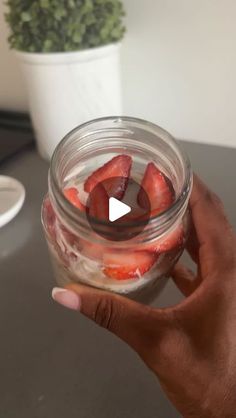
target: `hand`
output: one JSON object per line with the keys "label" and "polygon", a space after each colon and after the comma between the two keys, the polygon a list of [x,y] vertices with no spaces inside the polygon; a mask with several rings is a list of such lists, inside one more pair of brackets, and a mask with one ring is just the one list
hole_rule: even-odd
{"label": "hand", "polygon": [[67,290],[54,290],[53,295],[55,300],[66,306],[79,311],[103,327],[108,329],[131,346],[140,356],[149,368],[156,374],[169,398],[184,417],[209,418],[236,418],[236,238],[225,216],[221,202],[196,176],[190,201],[193,225],[187,249],[197,266],[197,276],[179,264],[172,273],[174,281],[187,298],[177,306],[164,309],[154,309],[129,300],[116,295],[74,284],[69,286]]}

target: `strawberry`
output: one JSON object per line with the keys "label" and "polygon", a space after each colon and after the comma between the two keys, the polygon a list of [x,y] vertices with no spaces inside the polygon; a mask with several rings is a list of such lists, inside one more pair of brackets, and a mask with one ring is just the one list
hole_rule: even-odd
{"label": "strawberry", "polygon": [[68,201],[77,208],[82,211],[85,211],[85,206],[81,203],[79,199],[79,195],[78,190],[74,187],[72,187],[64,190],[64,194]]}
{"label": "strawberry", "polygon": [[[152,216],[157,215],[169,208],[173,204],[175,196],[170,182],[168,178],[151,162],[147,166],[142,182],[140,191],[138,195],[138,201],[139,205],[143,208],[148,208],[147,199],[147,195],[150,201]],[[146,193],[143,192],[143,188]]]}
{"label": "strawberry", "polygon": [[105,253],[103,258],[104,266],[104,270],[105,275],[113,279],[118,280],[127,280],[131,279],[138,278],[143,275],[151,269],[158,257],[157,254],[151,253],[145,251],[135,252],[130,252],[115,252]]}
{"label": "strawberry", "polygon": [[[108,162],[103,166],[95,171],[86,181],[84,185],[84,190],[89,193],[93,190],[98,183],[105,181],[104,186],[109,196],[109,197],[113,197],[118,199],[122,199],[124,195],[127,185],[130,173],[132,162],[132,157],[125,155],[119,155]],[[111,179],[110,183],[108,179]]]}
{"label": "strawberry", "polygon": [[102,261],[103,257],[104,250],[103,246],[102,246],[97,243],[96,243],[82,239],[80,241],[82,248],[81,253],[85,256],[93,260],[97,260]]}
{"label": "strawberry", "polygon": [[107,221],[109,220],[109,201],[107,193],[102,184],[98,184],[91,194],[90,195],[88,212],[90,217],[96,218],[100,220]]}
{"label": "strawberry", "polygon": [[174,249],[182,246],[184,242],[184,232],[182,224],[176,227],[169,233],[163,237],[152,242],[145,244],[142,245],[141,248],[143,250],[152,252],[160,254]]}
{"label": "strawberry", "polygon": [[124,225],[126,223],[133,223],[131,224],[141,221],[139,220],[143,221],[148,215],[146,214],[144,209],[138,207],[136,208],[132,208],[132,211],[118,220],[117,223],[118,224]]}

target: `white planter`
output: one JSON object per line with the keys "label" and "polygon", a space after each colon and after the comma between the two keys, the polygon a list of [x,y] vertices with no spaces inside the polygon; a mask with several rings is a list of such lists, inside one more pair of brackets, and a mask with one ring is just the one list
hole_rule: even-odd
{"label": "white planter", "polygon": [[109,44],[111,45],[76,52],[62,53],[31,53],[16,51],[25,77],[29,100],[31,114],[36,134],[38,149],[43,158],[50,158],[58,142],[71,130],[82,123],[95,118],[122,114],[120,70],[120,44]]}

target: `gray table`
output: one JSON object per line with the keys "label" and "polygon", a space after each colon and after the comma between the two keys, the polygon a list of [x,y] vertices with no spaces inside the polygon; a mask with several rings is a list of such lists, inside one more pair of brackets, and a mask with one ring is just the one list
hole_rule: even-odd
{"label": "gray table", "polygon": [[[40,209],[42,198],[47,189],[47,163],[41,160],[34,150],[27,150],[0,167],[1,174],[11,175],[19,179],[26,187],[26,202],[22,211],[11,223],[0,230],[0,418],[146,418],[173,418],[179,416],[163,394],[155,377],[146,368],[138,357],[126,345],[85,318],[56,305],[50,298],[50,291],[54,284],[51,268],[40,222]],[[185,147],[191,158],[193,167],[202,177],[223,198],[230,219],[236,228],[235,193],[235,174],[236,150],[210,146],[185,143]],[[174,285],[170,282],[157,300],[159,306],[169,305],[177,302],[182,298]]]}

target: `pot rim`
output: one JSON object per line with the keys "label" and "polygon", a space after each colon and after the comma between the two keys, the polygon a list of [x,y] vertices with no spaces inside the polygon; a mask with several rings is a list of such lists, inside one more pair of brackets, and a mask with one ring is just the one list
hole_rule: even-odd
{"label": "pot rim", "polygon": [[119,52],[121,45],[121,41],[116,43],[112,43],[107,45],[78,51],[64,52],[40,53],[35,53],[17,50],[14,50],[15,55],[22,61],[25,63],[33,65],[45,65],[74,63],[92,61],[103,58],[110,55],[115,55]]}

